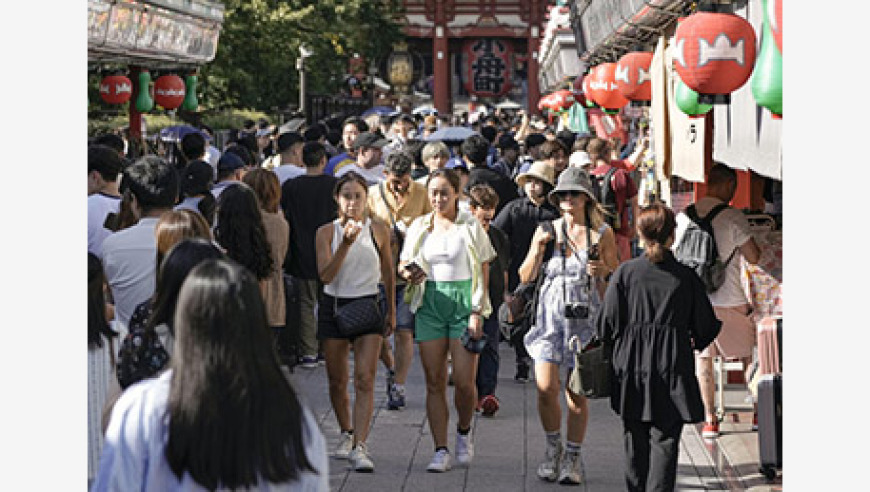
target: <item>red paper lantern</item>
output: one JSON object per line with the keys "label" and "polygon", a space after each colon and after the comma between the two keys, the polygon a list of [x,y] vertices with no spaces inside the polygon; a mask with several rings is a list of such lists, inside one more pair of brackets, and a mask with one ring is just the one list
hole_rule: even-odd
{"label": "red paper lantern", "polygon": [[132,92],[132,85],[130,79],[121,75],[111,75],[103,78],[100,84],[100,95],[103,101],[110,104],[122,104],[126,102],[131,98]]}
{"label": "red paper lantern", "polygon": [[183,102],[185,95],[185,85],[183,80],[178,75],[164,75],[156,79],[154,87],[154,99],[157,104],[166,109],[170,110],[178,108]]}
{"label": "red paper lantern", "polygon": [[553,106],[556,111],[565,111],[571,108],[575,102],[574,96],[572,92],[566,89],[560,90],[553,93]]}
{"label": "red paper lantern", "polygon": [[738,89],[748,80],[754,65],[756,53],[756,37],[753,28],[745,19],[730,13],[706,12],[698,12],[680,21],[675,32],[674,61],[676,70],[688,87],[699,93],[702,102],[725,103],[729,101],[730,93]]}
{"label": "red paper lantern", "polygon": [[589,87],[592,93],[591,96],[594,102],[604,109],[612,111],[618,110],[627,105],[629,101],[622,94],[618,89],[615,79],[617,63],[603,63],[595,67],[591,73],[591,79],[589,83]]}
{"label": "red paper lantern", "polygon": [[624,96],[631,101],[645,101],[647,102],[651,100],[651,85],[650,68],[653,56],[652,52],[632,52],[626,54],[618,61],[615,74],[615,78],[618,90]]}
{"label": "red paper lantern", "polygon": [[767,17],[770,21],[770,26],[773,37],[781,54],[783,49],[782,34],[782,24],[783,20],[782,11],[782,0],[769,0],[767,4],[767,8],[773,11],[768,13]]}

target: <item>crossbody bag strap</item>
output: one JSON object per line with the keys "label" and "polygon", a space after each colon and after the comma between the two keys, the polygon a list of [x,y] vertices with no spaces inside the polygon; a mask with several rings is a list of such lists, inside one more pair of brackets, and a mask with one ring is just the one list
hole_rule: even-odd
{"label": "crossbody bag strap", "polygon": [[379,182],[379,189],[380,193],[385,205],[390,219],[391,225],[395,230],[396,227],[396,222],[394,217],[389,203],[385,192],[383,182]]}

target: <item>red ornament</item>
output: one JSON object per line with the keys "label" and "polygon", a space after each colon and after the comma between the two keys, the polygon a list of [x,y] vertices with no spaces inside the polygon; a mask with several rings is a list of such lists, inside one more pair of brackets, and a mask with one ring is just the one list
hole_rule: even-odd
{"label": "red ornament", "polygon": [[574,99],[579,104],[583,107],[587,107],[587,100],[586,96],[584,92],[584,87],[585,75],[579,75],[573,82],[572,86]]}
{"label": "red ornament", "polygon": [[100,96],[106,103],[113,104],[122,104],[126,102],[131,98],[132,92],[132,85],[130,79],[121,75],[111,75],[103,78],[100,84]]}
{"label": "red ornament", "polygon": [[177,109],[182,103],[185,96],[185,85],[183,80],[177,75],[164,75],[156,79],[154,87],[154,99],[157,104],[168,110]]}
{"label": "red ornament", "polygon": [[572,92],[566,89],[557,91],[553,95],[554,101],[553,106],[556,111],[566,111],[572,107],[575,102],[574,96]]}
{"label": "red ornament", "polygon": [[730,93],[740,88],[749,78],[754,65],[756,53],[756,37],[753,28],[745,19],[731,13],[698,12],[680,21],[675,32],[674,61],[676,70],[686,85],[700,94],[702,102],[728,102]]}
{"label": "red ornament", "polygon": [[782,0],[768,0],[766,7],[773,10],[768,13],[767,17],[770,22],[770,26],[775,42],[781,54],[783,52],[782,29],[783,16],[782,15]]}
{"label": "red ornament", "polygon": [[626,54],[618,61],[615,76],[617,87],[620,93],[625,97],[631,101],[651,101],[651,85],[650,68],[653,56],[652,52],[632,52]]}
{"label": "red ornament", "polygon": [[592,100],[601,107],[606,110],[617,110],[627,105],[629,101],[622,94],[618,89],[615,79],[617,63],[604,63],[594,67],[590,75],[591,77],[589,84]]}

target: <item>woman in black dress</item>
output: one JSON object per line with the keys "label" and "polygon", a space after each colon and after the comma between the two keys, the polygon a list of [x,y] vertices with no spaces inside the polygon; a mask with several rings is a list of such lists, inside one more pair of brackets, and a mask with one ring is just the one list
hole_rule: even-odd
{"label": "woman in black dress", "polygon": [[675,218],[673,211],[659,202],[646,208],[638,216],[637,229],[647,248],[644,255],[624,263],[617,268],[608,286],[603,303],[595,321],[599,338],[612,347],[611,407],[623,418],[626,459],[626,486],[629,491],[672,491],[675,487],[679,442],[684,423],[702,422],[705,416],[695,371],[693,350],[701,350],[714,340],[722,326],[715,315],[702,283],[693,270],[677,262],[669,249],[674,240]]}

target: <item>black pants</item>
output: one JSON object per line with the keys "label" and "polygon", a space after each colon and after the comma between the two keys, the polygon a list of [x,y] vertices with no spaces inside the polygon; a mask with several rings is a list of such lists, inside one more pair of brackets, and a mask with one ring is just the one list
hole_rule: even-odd
{"label": "black pants", "polygon": [[626,487],[628,491],[649,492],[662,492],[675,490],[679,445],[683,424],[680,420],[662,427],[652,423],[624,419],[624,443],[627,462],[626,467]]}

